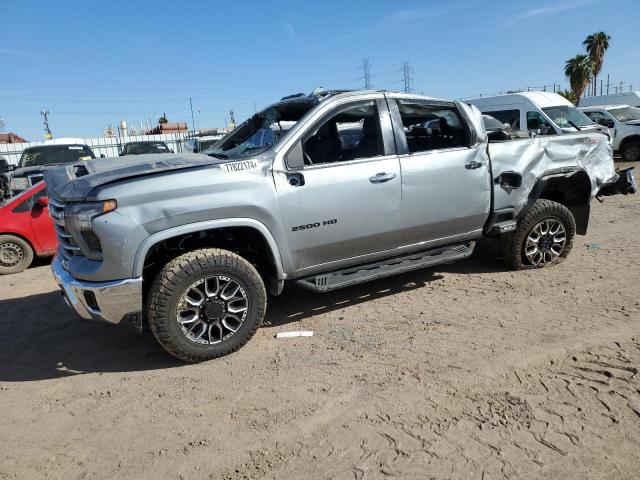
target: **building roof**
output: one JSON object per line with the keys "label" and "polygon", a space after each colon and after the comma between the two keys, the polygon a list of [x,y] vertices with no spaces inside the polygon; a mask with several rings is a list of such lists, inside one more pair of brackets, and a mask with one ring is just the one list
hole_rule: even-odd
{"label": "building roof", "polygon": [[188,132],[188,127],[186,122],[178,122],[176,123],[166,123],[160,124],[149,130],[143,133],[146,135],[151,135],[162,134],[186,132]]}
{"label": "building roof", "polygon": [[12,132],[8,132],[10,133],[0,133],[0,143],[4,144],[21,143],[28,143],[28,141],[22,137]]}

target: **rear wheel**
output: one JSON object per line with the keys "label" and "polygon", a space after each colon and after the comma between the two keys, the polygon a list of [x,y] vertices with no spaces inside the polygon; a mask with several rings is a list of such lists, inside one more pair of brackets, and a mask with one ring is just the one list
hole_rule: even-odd
{"label": "rear wheel", "polygon": [[634,162],[640,160],[640,142],[636,141],[633,141],[628,143],[622,148],[621,155],[624,161],[629,162]]}
{"label": "rear wheel", "polygon": [[576,229],[574,217],[567,207],[551,200],[542,199],[537,201],[533,205],[518,222],[517,230],[501,236],[503,258],[506,264],[512,268],[519,269],[541,268],[559,263],[567,256],[572,248]]}
{"label": "rear wheel", "polygon": [[11,235],[0,235],[0,274],[10,274],[22,272],[29,267],[33,260],[33,251],[30,245],[22,238]]}
{"label": "rear wheel", "polygon": [[202,249],[183,254],[167,264],[157,276],[150,289],[148,300],[148,318],[150,327],[157,340],[169,353],[182,360],[190,362],[204,361],[231,353],[243,346],[256,332],[262,321],[266,308],[266,291],[260,276],[253,266],[243,258],[229,251],[217,249]]}

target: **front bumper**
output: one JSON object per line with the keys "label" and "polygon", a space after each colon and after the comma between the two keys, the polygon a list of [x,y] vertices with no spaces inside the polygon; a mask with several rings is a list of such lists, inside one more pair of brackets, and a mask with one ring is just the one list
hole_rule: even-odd
{"label": "front bumper", "polygon": [[97,320],[115,324],[125,323],[139,329],[141,325],[142,299],[142,278],[133,278],[121,280],[102,282],[87,282],[76,279],[64,269],[57,254],[52,263],[52,271],[56,281],[59,285],[66,302],[71,307],[83,318],[89,320]]}

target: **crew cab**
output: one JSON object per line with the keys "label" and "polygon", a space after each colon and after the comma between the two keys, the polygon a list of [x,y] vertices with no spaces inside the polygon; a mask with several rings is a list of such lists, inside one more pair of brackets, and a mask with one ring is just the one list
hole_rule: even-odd
{"label": "crew cab", "polygon": [[44,144],[26,148],[22,153],[16,169],[11,173],[11,181],[10,185],[13,196],[39,182],[43,179],[45,171],[63,164],[89,160],[96,158],[93,151],[89,146],[82,144],[80,139],[57,139],[46,141]]}
{"label": "crew cab", "polygon": [[[256,331],[265,315],[267,292],[278,296],[290,281],[316,292],[325,292],[395,274],[465,259],[472,254],[477,240],[484,236],[499,237],[506,265],[515,269],[539,268],[557,264],[569,254],[575,234],[586,234],[591,201],[595,196],[636,192],[630,171],[615,172],[608,139],[597,131],[489,142],[480,110],[467,104],[408,94],[378,91],[317,91],[310,95],[288,96],[249,118],[204,155],[183,154],[128,157],[102,162],[91,161],[46,172],[51,198],[49,205],[61,245],[51,267],[68,303],[81,317],[141,328],[146,321],[160,344],[172,355],[193,363],[231,353],[245,344]],[[286,132],[270,144],[255,144],[255,133],[280,122],[292,122]],[[437,120],[438,129],[424,127]]]}
{"label": "crew cab", "polygon": [[26,269],[32,262],[35,256],[44,257],[54,255],[58,246],[57,239],[47,206],[48,200],[46,185],[42,182],[24,191],[4,205],[0,207],[0,275],[20,272]]}
{"label": "crew cab", "polygon": [[634,162],[640,160],[640,108],[623,105],[598,106],[582,107],[579,109],[586,114],[591,120],[600,125],[609,129],[612,136],[612,142],[614,153],[619,153],[623,159],[628,162]]}

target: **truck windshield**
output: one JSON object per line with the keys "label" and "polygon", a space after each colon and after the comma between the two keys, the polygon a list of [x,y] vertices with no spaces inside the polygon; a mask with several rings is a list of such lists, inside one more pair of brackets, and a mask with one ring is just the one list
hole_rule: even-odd
{"label": "truck windshield", "polygon": [[309,97],[302,97],[280,102],[254,115],[240,125],[236,129],[210,148],[202,151],[202,153],[223,158],[232,157],[240,157],[254,155],[276,144],[285,132],[298,122],[303,116],[317,104],[317,100]]}
{"label": "truck windshield", "polygon": [[90,148],[85,145],[46,145],[48,146],[35,147],[29,148],[23,151],[19,163],[19,168],[68,163],[76,162],[80,160],[89,160],[95,158],[95,156]]}
{"label": "truck windshield", "polygon": [[574,107],[563,106],[546,107],[542,109],[558,127],[562,128],[565,127],[571,127],[575,125],[579,127],[589,127],[595,125],[584,113]]}
{"label": "truck windshield", "polygon": [[624,108],[609,109],[608,112],[615,117],[618,121],[622,122],[635,121],[640,120],[640,108],[628,107]]}

